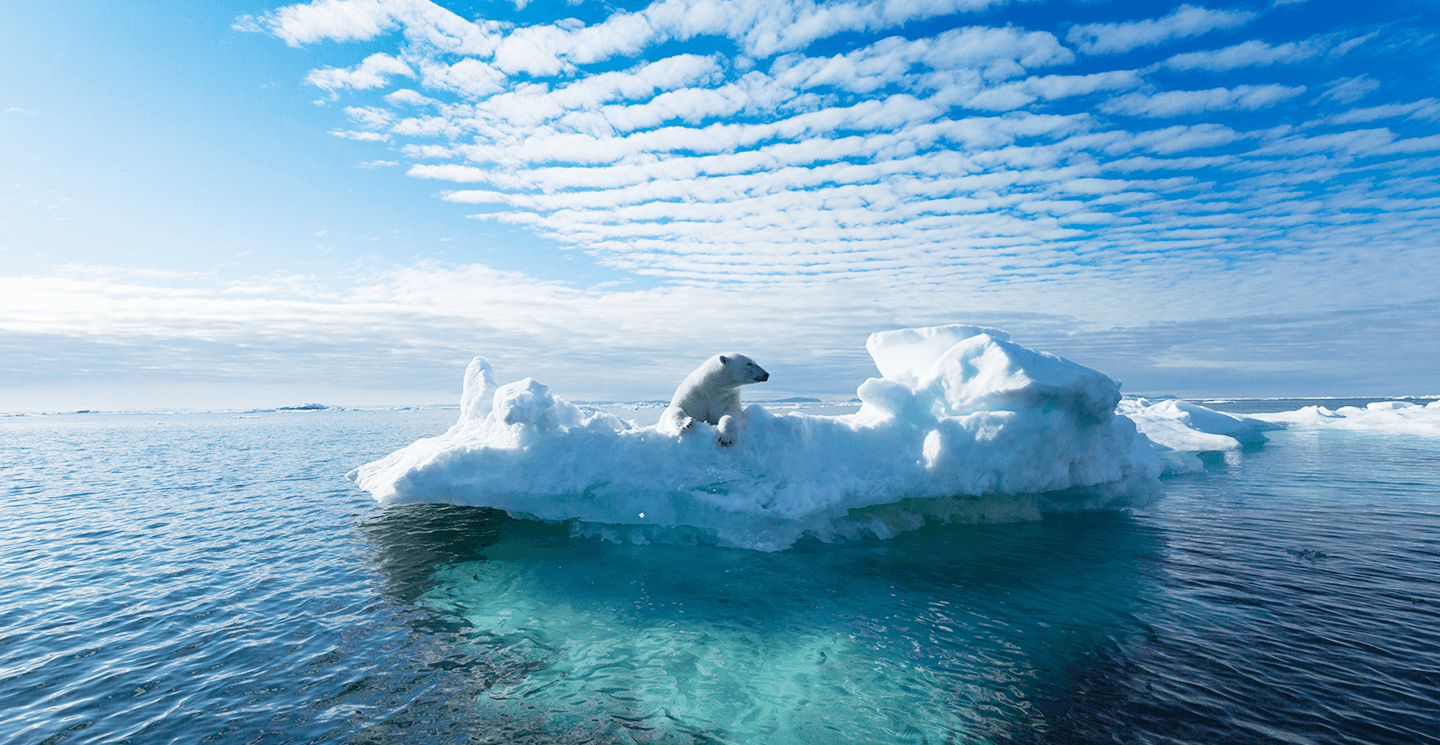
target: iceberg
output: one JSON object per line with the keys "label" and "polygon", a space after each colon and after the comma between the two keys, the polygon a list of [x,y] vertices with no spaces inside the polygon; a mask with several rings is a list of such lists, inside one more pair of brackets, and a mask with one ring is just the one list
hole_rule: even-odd
{"label": "iceberg", "polygon": [[1285,425],[1250,417],[1216,411],[1200,405],[1180,400],[1153,401],[1143,398],[1120,400],[1118,413],[1134,421],[1139,431],[1151,441],[1164,467],[1164,473],[1173,475],[1202,472],[1205,468],[1197,453],[1232,451],[1266,442],[1265,431],[1285,429]]}
{"label": "iceberg", "polygon": [[466,369],[459,420],[446,433],[417,442],[349,473],[349,478],[381,503],[438,502],[498,508],[517,518],[570,522],[572,531],[629,542],[698,542],[769,551],[785,549],[805,535],[828,541],[873,535],[884,538],[931,521],[994,522],[1038,519],[1048,512],[1124,508],[1148,504],[1160,491],[1161,460],[1130,418],[1114,415],[1121,398],[1119,382],[1066,359],[1020,346],[996,328],[953,325],[872,333],[866,346],[882,376],[868,379],[857,388],[861,406],[855,413],[826,417],[792,410],[779,416],[756,404],[745,406],[746,434],[733,448],[719,447],[713,426],[701,422],[677,437],[562,399],[531,377],[499,386],[488,360],[477,356]]}

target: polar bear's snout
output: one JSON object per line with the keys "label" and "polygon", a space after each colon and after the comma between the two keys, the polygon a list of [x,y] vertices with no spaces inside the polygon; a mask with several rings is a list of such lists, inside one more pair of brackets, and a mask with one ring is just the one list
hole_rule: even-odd
{"label": "polar bear's snout", "polygon": [[761,369],[758,376],[754,379],[758,382],[763,382],[768,381],[769,376],[768,372]]}

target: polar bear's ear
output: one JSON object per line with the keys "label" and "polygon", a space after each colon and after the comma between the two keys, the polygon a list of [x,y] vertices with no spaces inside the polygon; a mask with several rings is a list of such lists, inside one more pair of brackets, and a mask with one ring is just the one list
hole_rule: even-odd
{"label": "polar bear's ear", "polygon": [[723,355],[719,357],[720,364],[725,365],[729,363],[729,358]]}

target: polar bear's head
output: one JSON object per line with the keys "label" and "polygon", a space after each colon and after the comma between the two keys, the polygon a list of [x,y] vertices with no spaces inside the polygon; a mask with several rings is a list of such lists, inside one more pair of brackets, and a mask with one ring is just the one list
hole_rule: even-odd
{"label": "polar bear's head", "polygon": [[743,385],[767,381],[770,376],[767,372],[746,355],[735,353],[717,354],[717,359],[726,381],[732,385]]}

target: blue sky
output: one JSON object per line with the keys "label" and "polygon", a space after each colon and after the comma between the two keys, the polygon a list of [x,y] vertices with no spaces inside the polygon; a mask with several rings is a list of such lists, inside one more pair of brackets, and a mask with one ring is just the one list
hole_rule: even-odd
{"label": "blue sky", "polygon": [[959,322],[999,326],[1024,345],[1060,354],[1124,380],[1128,392],[1204,395],[1378,395],[1440,392],[1440,239],[1440,14],[1432,2],[1225,2],[1115,2],[668,0],[652,3],[330,0],[298,5],[154,3],[130,7],[65,1],[6,9],[0,42],[0,409],[450,402],[469,357],[486,354],[503,380],[534,376],[571,399],[664,398],[699,359],[729,348],[749,353],[774,373],[765,393],[848,397],[873,370],[862,344],[871,330]]}

